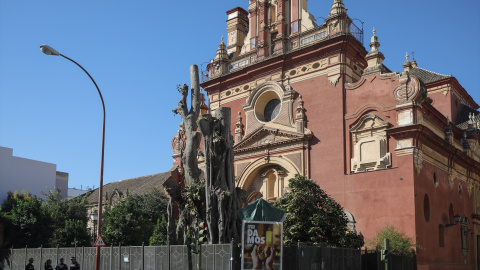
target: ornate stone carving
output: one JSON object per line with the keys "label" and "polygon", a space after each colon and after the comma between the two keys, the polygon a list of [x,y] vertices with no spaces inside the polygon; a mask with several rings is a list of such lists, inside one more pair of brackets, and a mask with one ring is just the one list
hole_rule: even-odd
{"label": "ornate stone carving", "polygon": [[393,96],[395,100],[399,105],[415,101],[417,103],[422,103],[425,99],[427,95],[427,90],[425,86],[416,76],[410,75],[409,76],[408,72],[401,76],[399,80],[399,84],[394,88],[393,92]]}
{"label": "ornate stone carving", "polygon": [[336,87],[336,86],[338,83],[341,77],[341,76],[339,73],[338,75],[329,77],[328,78],[331,84],[332,85]]}
{"label": "ornate stone carving", "polygon": [[238,112],[237,120],[236,124],[235,133],[235,143],[239,143],[242,139],[242,134],[243,126],[242,121],[241,112]]}
{"label": "ornate stone carving", "polygon": [[179,129],[173,138],[172,137],[171,148],[174,153],[174,156],[181,154],[182,152],[185,148],[185,138],[184,136],[185,132],[183,128],[180,129],[180,131]]}
{"label": "ornate stone carving", "polygon": [[455,177],[455,173],[451,170],[450,169],[448,176],[448,181],[450,189],[453,190]]}
{"label": "ornate stone carving", "polygon": [[[293,101],[295,96],[295,92],[287,83],[286,87],[276,82],[269,81],[259,86],[254,90],[251,93],[247,99],[245,104],[242,105],[245,111],[246,121],[245,133],[244,138],[248,137],[252,133],[265,126],[275,129],[294,131],[296,131],[296,127],[294,122],[293,105]],[[265,109],[269,102],[276,99],[280,100],[278,115],[272,119],[267,119],[265,116]],[[309,131],[305,131],[307,134]]]}
{"label": "ornate stone carving", "polygon": [[469,178],[470,179],[467,179],[466,183],[468,195],[471,196],[472,196],[473,189],[474,187],[473,180]]}
{"label": "ornate stone carving", "polygon": [[415,171],[418,174],[420,174],[423,166],[423,153],[421,149],[415,149],[413,156],[413,159]]}
{"label": "ornate stone carving", "polygon": [[311,134],[303,134],[292,131],[273,129],[263,127],[245,137],[244,137],[242,141],[234,146],[234,150],[236,154],[240,154],[243,152],[247,152],[252,153],[252,151],[257,150],[268,148],[271,149],[281,147],[279,146],[289,145],[293,143],[298,144],[310,138]]}
{"label": "ornate stone carving", "polygon": [[369,113],[361,117],[357,124],[350,130],[352,134],[354,147],[354,156],[351,160],[351,171],[356,172],[369,171],[373,170],[384,169],[391,166],[391,153],[387,152],[387,143],[386,130],[389,125],[389,122],[384,121],[374,114]]}
{"label": "ornate stone carving", "polygon": [[297,132],[302,133],[304,133],[305,122],[304,119],[305,115],[304,114],[304,103],[300,94],[299,96],[298,105],[296,111],[296,122]]}

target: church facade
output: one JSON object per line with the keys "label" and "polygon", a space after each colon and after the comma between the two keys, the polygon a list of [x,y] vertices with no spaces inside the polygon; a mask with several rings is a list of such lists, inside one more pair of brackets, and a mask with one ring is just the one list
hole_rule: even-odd
{"label": "church facade", "polygon": [[234,133],[235,171],[236,185],[247,191],[247,201],[251,202],[261,197],[272,203],[288,191],[288,180],[298,174],[311,178],[343,206],[352,224],[351,228],[364,236],[366,241],[372,238],[380,227],[390,224],[414,237],[420,247],[416,251],[417,269],[478,269],[477,254],[480,243],[480,123],[479,106],[453,76],[440,74],[423,69],[407,55],[401,72],[393,72],[383,64],[384,56],[381,52],[379,38],[374,31],[367,51],[362,43],[362,32],[352,23],[342,0],[334,0],[328,16],[322,24],[317,24],[307,10],[307,0],[249,0],[248,11],[238,7],[228,11],[226,45],[222,40],[213,59],[207,67],[208,76],[201,85],[208,95],[210,113],[221,107],[232,108],[231,129]]}

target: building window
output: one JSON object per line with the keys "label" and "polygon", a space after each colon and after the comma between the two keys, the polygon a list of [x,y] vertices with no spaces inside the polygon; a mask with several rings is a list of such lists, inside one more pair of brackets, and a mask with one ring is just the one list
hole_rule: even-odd
{"label": "building window", "polygon": [[266,105],[264,111],[264,117],[266,122],[269,122],[275,118],[278,114],[280,110],[281,104],[280,100],[278,99],[271,99]]}
{"label": "building window", "polygon": [[293,25],[293,31],[296,32],[298,31],[298,22],[294,22]]}
{"label": "building window", "polygon": [[270,9],[270,22],[271,24],[276,22],[277,15],[276,6],[274,5],[272,5]]}
{"label": "building window", "polygon": [[436,174],[434,172],[433,175],[433,181],[434,187],[437,187],[438,186],[438,182],[436,178]]}
{"label": "building window", "polygon": [[441,223],[439,226],[439,231],[438,229],[439,235],[439,247],[445,247],[445,236],[444,227]]}
{"label": "building window", "polygon": [[266,91],[261,95],[256,102],[255,107],[255,114],[258,120],[262,122],[269,122],[274,120],[278,115],[281,109],[281,102],[280,98],[275,91]]}
{"label": "building window", "polygon": [[255,38],[252,38],[251,41],[251,48],[255,48],[256,44],[255,46]]}
{"label": "building window", "polygon": [[430,208],[428,195],[426,194],[425,193],[424,200],[424,215],[426,222],[429,222],[430,212]]}

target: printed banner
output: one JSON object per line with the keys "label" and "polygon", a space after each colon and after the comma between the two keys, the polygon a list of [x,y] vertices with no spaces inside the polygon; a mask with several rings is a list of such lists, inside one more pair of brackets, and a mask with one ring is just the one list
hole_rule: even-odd
{"label": "printed banner", "polygon": [[282,270],[283,239],[283,227],[281,222],[251,221],[243,221],[242,226],[242,270]]}

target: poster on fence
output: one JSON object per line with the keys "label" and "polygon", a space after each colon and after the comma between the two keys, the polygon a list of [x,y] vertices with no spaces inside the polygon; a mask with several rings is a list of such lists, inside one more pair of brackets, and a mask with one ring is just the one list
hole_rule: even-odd
{"label": "poster on fence", "polygon": [[253,221],[248,221],[244,220],[242,224],[242,270],[282,270],[283,238],[283,227],[281,222]]}

